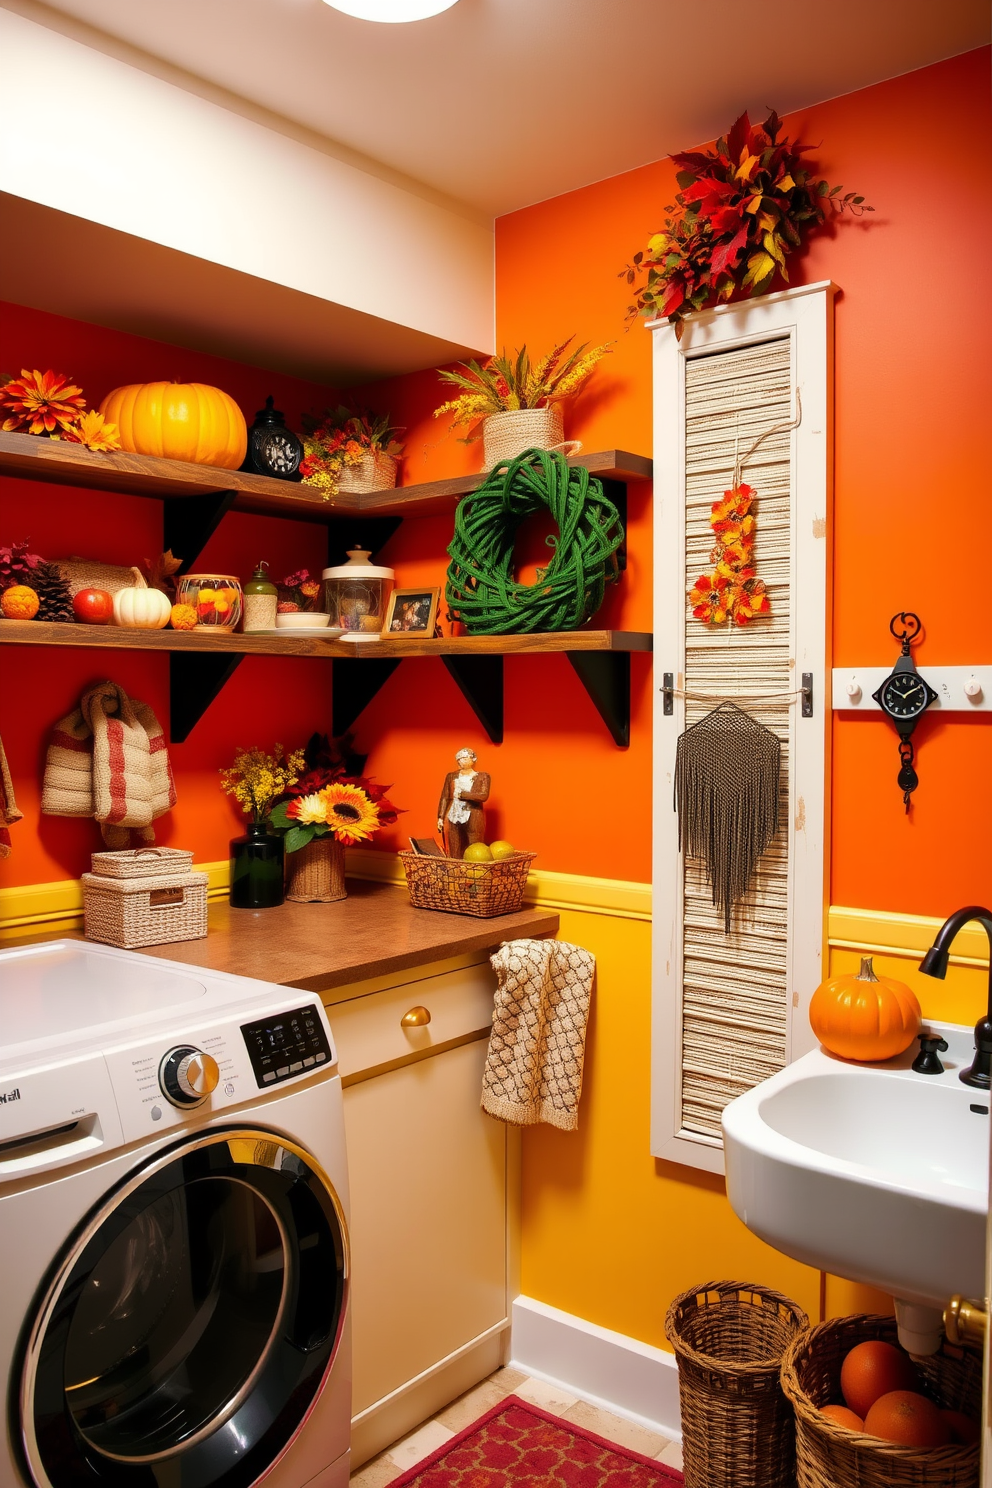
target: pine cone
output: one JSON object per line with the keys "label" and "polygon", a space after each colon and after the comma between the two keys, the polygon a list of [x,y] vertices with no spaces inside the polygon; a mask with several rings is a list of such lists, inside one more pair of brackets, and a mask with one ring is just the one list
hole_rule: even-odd
{"label": "pine cone", "polygon": [[39,597],[39,607],[36,620],[75,623],[71,591],[57,564],[49,562],[41,562],[32,570],[31,585]]}

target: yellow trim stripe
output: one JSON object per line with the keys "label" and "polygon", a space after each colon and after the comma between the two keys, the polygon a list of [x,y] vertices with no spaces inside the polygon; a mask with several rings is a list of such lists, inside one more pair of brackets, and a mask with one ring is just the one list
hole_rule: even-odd
{"label": "yellow trim stripe", "polygon": [[[526,902],[542,907],[642,921],[651,921],[651,884],[538,870],[529,875]],[[828,944],[833,947],[918,959],[931,943],[942,921],[937,918],[832,905],[828,912]],[[79,879],[0,889],[0,937],[23,936],[33,929],[48,932],[78,928],[82,917],[82,888]],[[397,855],[351,848],[346,856],[349,875],[372,881],[402,885],[405,877]],[[968,925],[956,937],[952,964],[980,968],[988,968],[987,937],[977,925]],[[214,900],[227,895],[230,868],[227,860],[196,864],[197,870],[209,873],[208,897]]]}

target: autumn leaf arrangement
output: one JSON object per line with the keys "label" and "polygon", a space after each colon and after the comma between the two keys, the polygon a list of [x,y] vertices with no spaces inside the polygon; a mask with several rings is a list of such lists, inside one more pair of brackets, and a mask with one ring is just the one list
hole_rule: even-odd
{"label": "autumn leaf arrangement", "polygon": [[384,826],[395,824],[400,811],[388,798],[388,789],[361,773],[361,762],[350,752],[350,738],[336,740],[315,733],[302,751],[302,769],[272,803],[268,818],[272,828],[282,834],[286,853],[296,852],[316,839],[329,836],[344,846],[352,846],[367,841]]}
{"label": "autumn leaf arrangement", "polygon": [[710,522],[716,541],[710,556],[715,565],[713,573],[699,577],[688,595],[694,617],[710,625],[723,625],[729,621],[741,627],[747,625],[754,616],[770,613],[770,601],[763,581],[756,576],[753,554],[755,519],[752,509],[756,493],[751,486],[738,481],[711,509]]}
{"label": "autumn leaf arrangement", "polygon": [[829,214],[848,212],[856,216],[875,210],[859,195],[830,185],[802,161],[813,147],[792,142],[782,132],[782,122],[773,110],[762,125],[752,125],[746,112],[738,118],[725,138],[718,139],[716,149],[674,155],[679,189],[662,228],[619,274],[637,292],[627,318],[643,315],[668,318],[681,339],[685,314],[730,299],[736,292],[746,296],[768,292],[778,278],[788,283],[786,257],[802,244],[805,234],[823,225]]}
{"label": "autumn leaf arrangement", "polygon": [[22,369],[20,376],[0,375],[0,427],[5,432],[21,432],[82,445],[94,452],[118,451],[121,447],[118,426],[107,421],[99,411],[87,408],[81,388],[73,384],[68,376],[60,372]]}
{"label": "autumn leaf arrangement", "polygon": [[569,352],[574,334],[533,364],[525,344],[510,358],[505,352],[482,363],[472,360],[450,369],[439,369],[439,378],[460,390],[458,395],[435,410],[435,418],[450,413],[452,426],[470,426],[470,432],[461,442],[469,443],[482,438],[482,422],[492,414],[544,407],[576,394],[604,355],[612,349],[609,343],[591,348],[587,342]]}
{"label": "autumn leaf arrangement", "polygon": [[396,436],[404,430],[391,424],[389,415],[351,409],[340,405],[319,415],[305,413],[302,418],[304,457],[299,467],[303,483],[319,489],[328,500],[337,494],[342,471],[359,465],[367,455],[380,453],[397,460],[403,453],[403,446]]}

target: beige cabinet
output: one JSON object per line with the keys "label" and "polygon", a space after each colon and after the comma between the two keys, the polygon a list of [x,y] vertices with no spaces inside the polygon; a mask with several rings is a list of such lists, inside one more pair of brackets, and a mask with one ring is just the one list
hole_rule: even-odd
{"label": "beige cabinet", "polygon": [[[362,1462],[498,1366],[508,1321],[508,1130],[480,1110],[481,1080],[492,1013],[493,975],[487,961],[369,993],[328,1007],[343,1079],[351,1197],[354,1461]],[[403,1025],[404,1014],[425,1008],[431,1021]]]}

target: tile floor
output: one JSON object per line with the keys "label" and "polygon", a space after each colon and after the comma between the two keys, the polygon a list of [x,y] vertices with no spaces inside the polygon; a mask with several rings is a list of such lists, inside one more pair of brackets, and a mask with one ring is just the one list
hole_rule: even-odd
{"label": "tile floor", "polygon": [[680,1443],[585,1402],[559,1388],[510,1368],[502,1368],[450,1404],[434,1418],[367,1463],[350,1477],[352,1488],[383,1488],[436,1450],[511,1393],[606,1439],[681,1470],[682,1456]]}

